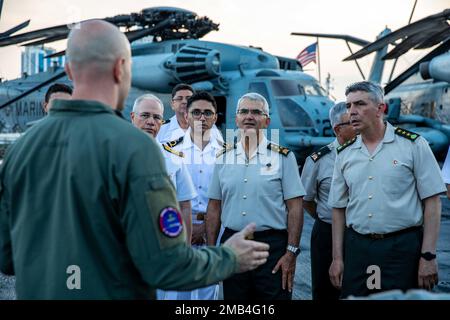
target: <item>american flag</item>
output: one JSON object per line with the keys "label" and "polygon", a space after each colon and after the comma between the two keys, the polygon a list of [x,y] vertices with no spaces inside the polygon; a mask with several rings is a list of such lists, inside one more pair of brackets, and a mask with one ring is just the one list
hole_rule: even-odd
{"label": "american flag", "polygon": [[316,58],[317,42],[315,42],[304,49],[299,53],[296,59],[298,60],[303,67],[307,65],[308,63],[312,62],[316,63]]}

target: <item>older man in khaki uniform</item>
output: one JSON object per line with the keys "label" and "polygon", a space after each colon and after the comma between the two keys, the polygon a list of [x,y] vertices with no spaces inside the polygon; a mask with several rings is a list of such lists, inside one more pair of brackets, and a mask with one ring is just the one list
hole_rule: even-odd
{"label": "older man in khaki uniform", "polygon": [[351,295],[362,296],[381,291],[395,289],[406,290],[419,287],[430,290],[438,281],[436,255],[436,244],[439,233],[441,206],[439,195],[445,191],[439,167],[426,140],[417,134],[393,126],[383,120],[385,107],[382,88],[370,82],[360,82],[349,86],[346,91],[348,112],[353,126],[360,133],[358,137],[338,148],[330,194],[329,203],[333,208],[333,260],[330,270],[330,276],[333,284],[337,287],[342,287],[342,298]]}
{"label": "older man in khaki uniform", "polygon": [[268,105],[264,97],[255,93],[248,93],[238,101],[236,122],[242,139],[232,147],[225,149],[217,159],[208,193],[209,200],[207,214],[207,240],[210,245],[215,244],[219,231],[220,221],[225,229],[221,241],[223,242],[250,222],[255,222],[257,226],[254,238],[270,245],[268,262],[253,272],[249,272],[223,281],[224,299],[271,299],[291,299],[291,294],[296,264],[296,258],[300,251],[299,242],[303,224],[302,205],[302,198],[305,193],[300,178],[296,161],[292,152],[267,140],[262,131],[270,124]]}
{"label": "older man in khaki uniform", "polygon": [[342,102],[337,104],[330,109],[330,121],[334,132],[336,136],[336,140],[320,149],[307,158],[303,169],[301,178],[306,191],[306,195],[303,199],[303,205],[306,210],[315,220],[311,235],[311,266],[312,288],[312,296],[313,300],[338,300],[340,293],[331,283],[328,272],[332,259],[332,208],[327,204],[329,195],[333,173],[334,164],[336,156],[336,149],[347,141],[354,138],[355,132],[350,122],[345,103]]}

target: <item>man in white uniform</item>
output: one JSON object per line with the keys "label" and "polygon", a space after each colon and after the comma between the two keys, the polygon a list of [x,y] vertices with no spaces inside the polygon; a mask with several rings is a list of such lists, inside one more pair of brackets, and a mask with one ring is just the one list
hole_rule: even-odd
{"label": "man in white uniform", "polygon": [[[161,126],[160,130],[156,137],[157,140],[161,143],[165,143],[176,140],[184,136],[189,126],[187,118],[187,100],[196,92],[189,84],[177,84],[172,91],[172,96],[171,107],[175,114]],[[222,134],[214,124],[212,131],[212,136],[216,139],[223,141]]]}

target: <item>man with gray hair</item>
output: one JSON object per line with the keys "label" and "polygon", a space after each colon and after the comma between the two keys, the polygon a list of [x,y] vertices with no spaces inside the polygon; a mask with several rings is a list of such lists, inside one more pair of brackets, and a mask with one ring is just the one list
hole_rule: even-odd
{"label": "man with gray hair", "polygon": [[9,148],[0,171],[0,271],[9,275],[16,274],[16,290],[18,299],[150,299],[155,297],[155,289],[191,289],[215,283],[235,273],[251,270],[267,262],[268,245],[244,239],[254,231],[255,225],[251,224],[220,248],[206,248],[195,250],[186,245],[186,235],[173,188],[167,175],[159,148],[154,140],[118,116],[130,88],[131,72],[131,52],[129,42],[116,26],[102,20],[89,20],[72,29],[68,38],[66,72],[74,83],[73,100],[56,100],[49,115],[34,126],[13,145]]}
{"label": "man with gray hair", "polygon": [[302,197],[305,193],[300,179],[298,167],[294,154],[287,149],[267,140],[264,133],[270,123],[269,108],[266,99],[257,93],[249,93],[240,98],[237,105],[236,122],[240,135],[240,141],[219,153],[208,191],[208,201],[206,228],[208,245],[215,245],[221,224],[225,228],[221,240],[223,242],[240,230],[250,221],[255,221],[257,226],[254,239],[268,243],[270,247],[269,257],[266,264],[255,270],[231,277],[223,282],[224,300],[235,299],[291,300],[292,290],[297,257],[300,251],[299,244],[303,223]]}
{"label": "man with gray hair", "polygon": [[[197,196],[192,180],[188,171],[182,160],[183,154],[174,150],[166,145],[158,144],[163,155],[167,172],[176,190],[176,194],[182,216],[186,226],[187,242],[190,246],[192,233],[191,200]],[[164,107],[162,102],[159,98],[152,94],[144,94],[136,99],[130,116],[132,124],[139,129],[149,134],[155,139],[163,122]]]}
{"label": "man with gray hair", "polygon": [[401,128],[395,128],[389,123],[384,121],[385,104],[383,100],[383,92],[380,86],[370,82],[365,81],[350,85],[346,90],[347,107],[352,125],[359,134],[357,138],[338,147],[329,199],[329,203],[333,208],[333,259],[329,273],[333,285],[342,289],[341,298],[351,295],[364,296],[381,291],[396,289],[406,290],[419,287],[431,290],[438,281],[438,274],[436,258],[436,244],[439,233],[441,206],[439,195],[445,192],[445,188],[438,165],[426,140],[417,134]]}
{"label": "man with gray hair", "polygon": [[336,155],[336,149],[341,145],[355,137],[355,132],[349,120],[346,105],[343,101],[333,106],[329,112],[329,118],[336,137],[335,141],[313,153],[306,159],[301,176],[302,182],[306,190],[306,194],[303,199],[303,205],[306,210],[315,220],[311,235],[311,265],[312,287],[312,296],[313,300],[338,300],[340,292],[331,283],[328,271],[332,261],[332,209],[327,203],[328,200]]}

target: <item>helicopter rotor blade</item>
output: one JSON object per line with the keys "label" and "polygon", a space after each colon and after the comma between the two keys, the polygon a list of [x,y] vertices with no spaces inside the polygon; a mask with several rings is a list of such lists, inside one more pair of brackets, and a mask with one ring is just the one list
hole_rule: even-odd
{"label": "helicopter rotor blade", "polygon": [[24,28],[28,26],[31,20],[27,20],[12,28],[4,32],[0,33],[0,39],[3,38],[8,37],[14,33],[19,31]]}
{"label": "helicopter rotor blade", "polygon": [[0,109],[2,109],[23,98],[45,86],[65,76],[65,71],[62,71],[49,79],[30,89],[26,91],[14,98],[8,101],[1,105],[0,104]]}
{"label": "helicopter rotor blade", "polygon": [[390,82],[384,87],[384,90],[386,95],[393,90],[411,76],[415,73],[419,71],[420,64],[430,60],[437,56],[446,52],[450,49],[450,38],[438,47],[433,50],[421,59],[416,62],[405,71]]}
{"label": "helicopter rotor blade", "polygon": [[426,17],[413,23],[399,29],[371,43],[352,55],[343,60],[347,61],[361,58],[390,44],[394,44],[397,40],[405,38],[406,39],[418,34],[426,35],[426,38],[420,36],[415,38],[415,41],[410,41],[403,49],[398,51],[398,54],[390,55],[391,52],[388,53],[390,59],[395,58],[401,55],[400,52],[407,49],[405,52],[412,48],[420,47],[424,48],[424,42],[426,42],[428,38],[432,38],[437,34],[439,34],[450,28],[447,22],[450,17],[450,9],[443,10],[443,12]]}
{"label": "helicopter rotor blade", "polygon": [[334,34],[314,33],[310,33],[292,32],[291,35],[304,36],[306,36],[324,38],[341,39],[360,46],[365,46],[371,43],[369,41],[352,36],[343,34]]}

